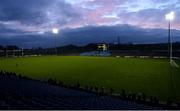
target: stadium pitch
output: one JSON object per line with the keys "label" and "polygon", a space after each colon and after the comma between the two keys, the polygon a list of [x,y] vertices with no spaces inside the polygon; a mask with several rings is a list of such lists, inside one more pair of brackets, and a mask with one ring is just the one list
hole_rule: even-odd
{"label": "stadium pitch", "polygon": [[[161,100],[165,100],[170,99],[176,101],[180,101],[180,68],[172,67],[166,59],[149,59],[131,58],[99,57],[94,57],[72,56],[44,56],[40,57],[34,57],[12,58],[0,58],[0,70],[10,71],[13,72],[30,77],[34,79],[46,80],[50,78],[62,81],[66,84],[76,84],[78,80],[82,88],[86,85],[91,86],[95,86],[104,87],[107,91],[111,88],[113,88],[115,93],[119,93],[122,89],[133,92],[137,93],[141,92],[149,96],[156,96]],[[180,61],[177,61],[177,64],[180,65]]]}

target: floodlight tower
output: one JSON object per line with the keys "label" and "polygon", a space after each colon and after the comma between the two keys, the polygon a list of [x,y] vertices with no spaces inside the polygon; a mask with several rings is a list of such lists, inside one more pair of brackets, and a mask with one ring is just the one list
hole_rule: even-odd
{"label": "floodlight tower", "polygon": [[59,34],[59,29],[58,28],[54,28],[53,27],[52,32],[55,36],[54,37],[55,44],[54,42],[55,46],[55,51],[56,55],[58,55],[57,51],[56,40],[56,35]]}
{"label": "floodlight tower", "polygon": [[24,44],[26,43],[22,43],[21,54],[22,58],[24,55]]}
{"label": "floodlight tower", "polygon": [[22,48],[22,49],[21,53],[22,51],[21,55],[23,58],[24,54],[24,48]]}
{"label": "floodlight tower", "polygon": [[175,17],[175,13],[173,11],[165,15],[165,19],[169,22],[168,27],[168,48],[169,60],[171,63],[172,57],[172,44],[171,31],[171,21],[173,21]]}

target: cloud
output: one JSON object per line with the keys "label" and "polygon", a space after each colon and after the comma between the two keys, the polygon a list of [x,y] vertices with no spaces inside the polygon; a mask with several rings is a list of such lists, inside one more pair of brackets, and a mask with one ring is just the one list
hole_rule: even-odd
{"label": "cloud", "polygon": [[21,0],[16,0],[16,2],[15,2],[12,0],[1,0],[0,3],[0,20],[3,21],[11,21],[18,20],[22,22],[23,23],[33,23],[38,24],[36,23],[41,22],[38,18],[45,15],[43,15],[43,10],[48,4],[47,0],[37,0],[39,1],[33,0],[29,1]]}
{"label": "cloud", "polygon": [[[166,28],[166,22],[164,19],[164,15],[169,12],[173,10],[177,13],[177,17],[179,18],[180,3],[180,1],[176,0],[170,0],[172,1],[166,0],[82,0],[78,2],[73,1],[73,2],[68,0],[68,2],[76,5],[76,7],[84,11],[81,11],[83,17],[82,17],[81,21],[77,21],[82,25],[80,26],[89,25],[97,25],[95,26],[104,25],[109,25],[126,24],[135,25],[146,28]],[[180,31],[180,19],[176,19],[173,24],[174,28],[179,29]]]}
{"label": "cloud", "polygon": [[[166,1],[158,0],[153,0],[150,2],[147,2],[151,0],[146,0],[147,3],[143,4],[140,3],[142,2],[136,2],[138,1],[142,1],[140,0],[135,1],[131,3],[126,8],[123,4],[122,8],[121,6],[118,12],[118,15],[121,21],[126,24],[136,25],[145,28],[167,28],[167,22],[165,19],[165,14],[169,13],[171,11],[175,11],[176,15],[176,18],[172,23],[173,28],[176,29],[180,30],[180,19],[177,18],[180,18],[179,12],[180,14],[180,8],[174,7],[178,4],[180,4],[180,2],[175,0],[170,1],[164,0]],[[134,7],[130,6],[133,4],[142,4],[140,5],[138,5]],[[148,8],[148,6],[144,8],[146,5],[147,4],[150,6]],[[142,7],[140,6],[143,5],[145,5]],[[133,8],[137,8],[138,9],[133,9]]]}
{"label": "cloud", "polygon": [[[78,45],[85,45],[89,43],[93,43],[104,42],[110,43],[117,42],[117,37],[120,37],[120,42],[123,43],[163,43],[167,42],[167,30],[163,29],[145,29],[134,26],[126,25],[118,25],[114,26],[90,26],[81,28],[71,29],[66,29],[62,30],[60,34],[56,36],[56,42],[58,46],[62,46],[71,44]],[[53,47],[54,40],[54,36],[50,33],[45,33],[47,34],[37,35],[28,35],[22,36],[24,35],[18,36],[14,36],[14,37],[10,39],[6,37],[0,37],[0,44],[14,44],[19,46],[22,47],[22,45],[29,48],[36,47]],[[174,41],[180,41],[180,31],[176,30],[173,30],[172,34],[173,40]]]}
{"label": "cloud", "polygon": [[[180,2],[177,0],[145,0],[96,0],[48,0],[27,0],[29,1],[21,0],[0,0],[0,22],[16,22],[16,25],[8,26],[11,28],[15,27],[27,31],[35,31],[40,32],[45,31],[45,32],[49,30],[53,27],[59,27],[60,29],[67,28],[74,28],[81,27],[89,25],[110,25],[123,24],[138,25],[143,28],[144,26],[154,28],[161,27],[165,27],[166,23],[163,20],[164,14],[172,10],[176,11],[179,18],[180,6]],[[176,23],[175,28],[180,29],[179,21],[180,19],[176,19]]]}
{"label": "cloud", "polygon": [[[23,0],[15,0],[17,1],[11,0],[1,0],[0,3],[0,19],[1,23],[12,22],[19,22],[18,27],[15,27],[23,30],[30,31],[28,27],[31,27],[32,30],[40,30],[44,29],[46,31],[49,29],[47,28],[57,27],[61,26],[62,27],[72,21],[74,21],[78,19],[80,15],[72,5],[66,3],[65,1],[61,0],[27,0],[29,1]],[[14,27],[14,25],[11,26]]]}
{"label": "cloud", "polygon": [[[79,32],[77,38],[70,38],[67,36],[73,36],[70,31],[62,41],[65,41],[61,44],[76,43],[77,45],[80,41],[80,44],[87,43],[86,40],[92,41],[99,41],[100,39],[104,40],[102,33],[110,34],[117,33],[117,29],[114,33],[114,28],[106,28],[109,27],[115,27],[120,24],[127,24],[142,28],[152,28],[156,29],[158,28],[167,29],[167,21],[165,21],[164,16],[167,13],[173,10],[176,14],[176,19],[172,23],[172,28],[180,30],[180,0],[118,0],[0,0],[0,38],[2,37],[13,38],[13,40],[18,37],[25,37],[39,40],[38,36],[46,38],[51,38],[52,35],[49,35],[52,28],[56,27],[60,29],[61,35],[66,29],[75,30]],[[144,40],[147,35],[136,30],[139,34],[137,40],[147,41]],[[123,27],[124,32],[120,30],[121,34],[130,33],[132,37],[135,33],[129,32],[128,33],[129,29]],[[89,35],[87,40],[80,36],[85,36]],[[107,37],[109,41],[112,41],[111,37]],[[93,26],[93,28],[86,28],[89,26]],[[80,30],[87,30],[90,32],[84,31],[79,31]],[[35,44],[39,44],[37,40]],[[113,33],[110,33],[111,30]],[[139,37],[143,36],[144,38]],[[145,39],[149,40],[148,38]],[[32,43],[33,41],[28,44]],[[130,35],[127,36],[130,37]],[[131,39],[128,40],[131,41]]]}

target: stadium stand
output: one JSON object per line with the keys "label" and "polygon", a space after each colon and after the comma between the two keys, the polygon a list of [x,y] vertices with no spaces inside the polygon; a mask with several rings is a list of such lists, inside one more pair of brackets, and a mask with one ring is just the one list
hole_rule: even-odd
{"label": "stadium stand", "polygon": [[19,109],[23,110],[28,109],[37,109],[35,110],[42,109],[46,109],[44,110],[52,109],[50,110],[57,109],[62,109],[66,110],[67,109],[72,110],[89,109],[87,110],[96,109],[148,109],[160,109],[162,108],[153,107],[141,104],[120,99],[105,95],[98,95],[94,93],[78,90],[68,88],[59,86],[51,85],[46,82],[39,81],[37,80],[33,80],[26,77],[23,77],[14,73],[10,73],[1,71],[0,74],[0,109],[19,110]]}
{"label": "stadium stand", "polygon": [[79,55],[82,56],[98,56],[107,57],[112,55],[108,52],[104,52],[96,51],[92,51],[90,52],[84,52]]}

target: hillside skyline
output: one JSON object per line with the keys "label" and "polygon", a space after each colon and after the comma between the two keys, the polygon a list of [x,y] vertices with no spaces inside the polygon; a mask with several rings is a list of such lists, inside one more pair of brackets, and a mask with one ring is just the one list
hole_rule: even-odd
{"label": "hillside skyline", "polygon": [[[124,43],[145,44],[163,43],[167,43],[168,37],[167,39],[167,35],[168,31],[165,29],[150,29],[140,28],[135,26],[125,25],[117,25],[115,26],[90,26],[81,28],[71,29],[63,29],[60,34],[55,35],[50,32],[40,35],[26,35],[10,37],[11,38],[5,37],[0,37],[0,44],[3,45],[16,45],[20,47],[34,48],[37,47],[44,47],[46,48],[55,46],[55,39],[56,41],[56,46],[75,45],[79,46],[84,45],[86,45],[90,43],[97,43],[101,42],[110,43],[116,43],[119,36],[119,42],[124,44]],[[180,31],[178,30],[172,30],[172,38],[173,42],[179,42],[180,40]]]}
{"label": "hillside skyline", "polygon": [[168,23],[165,19],[165,15],[173,10],[175,13],[175,19],[171,23],[171,28],[175,31],[172,31],[173,41],[179,41],[180,19],[180,1],[178,0],[114,0],[50,0],[31,0],[27,1],[23,0],[0,0],[0,44],[5,45],[11,44],[21,46],[26,45],[29,47],[40,46],[44,47],[48,47],[52,46],[52,42],[50,42],[54,36],[51,30],[55,28],[59,30],[59,34],[57,34],[59,46],[71,44],[81,45],[86,44],[90,42],[113,42],[117,36],[121,36],[122,42],[147,43],[166,42]]}

